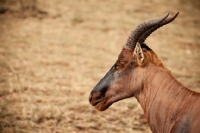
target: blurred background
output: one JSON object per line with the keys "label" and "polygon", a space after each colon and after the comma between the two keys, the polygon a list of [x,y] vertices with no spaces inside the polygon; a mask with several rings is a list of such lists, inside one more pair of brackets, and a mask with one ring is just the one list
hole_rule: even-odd
{"label": "blurred background", "polygon": [[115,62],[131,31],[140,23],[146,20],[160,17],[169,12],[172,15],[179,11],[179,16],[171,23],[158,30],[149,37],[146,42],[155,52],[165,65],[181,83],[193,90],[200,92],[200,4],[200,0],[175,0],[171,1],[151,0],[127,0],[125,1],[113,0],[27,0],[0,0],[0,133],[99,133],[126,133],[132,132],[137,133],[151,133],[148,125],[143,115],[143,111],[135,98],[126,99],[114,104],[107,110],[103,112],[99,112],[89,104],[88,99],[89,93]]}

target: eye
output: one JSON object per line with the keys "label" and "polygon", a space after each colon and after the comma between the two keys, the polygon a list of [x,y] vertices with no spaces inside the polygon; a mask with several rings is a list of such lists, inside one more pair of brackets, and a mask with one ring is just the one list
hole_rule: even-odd
{"label": "eye", "polygon": [[117,62],[114,66],[114,71],[115,71],[119,70],[119,66]]}
{"label": "eye", "polygon": [[126,66],[127,62],[128,61],[120,60],[122,61],[118,60],[115,64],[114,69],[114,71],[117,71],[124,68]]}
{"label": "eye", "polygon": [[121,66],[122,65],[126,64],[126,61],[120,61]]}
{"label": "eye", "polygon": [[119,70],[119,62],[117,60],[116,62],[113,66],[113,73]]}

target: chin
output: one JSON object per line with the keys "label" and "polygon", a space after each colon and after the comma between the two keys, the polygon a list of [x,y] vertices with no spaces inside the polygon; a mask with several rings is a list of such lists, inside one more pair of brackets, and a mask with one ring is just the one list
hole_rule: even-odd
{"label": "chin", "polygon": [[98,103],[95,107],[98,111],[104,111],[108,109],[112,104],[106,104],[102,101],[103,102]]}

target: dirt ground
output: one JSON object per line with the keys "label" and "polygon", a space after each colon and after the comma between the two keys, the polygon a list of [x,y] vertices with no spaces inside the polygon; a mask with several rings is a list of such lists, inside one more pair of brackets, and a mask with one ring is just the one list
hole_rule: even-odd
{"label": "dirt ground", "polygon": [[137,1],[129,0],[123,1],[107,0],[38,0],[37,5],[38,11],[32,11],[29,9],[22,11],[18,2],[3,4],[9,9],[7,12],[0,14],[0,132],[3,133],[101,133],[127,133],[131,132],[138,133],[151,133],[148,125],[143,115],[143,111],[135,98],[126,99],[114,104],[106,111],[100,112],[90,105],[88,101],[89,93],[115,62],[131,31],[140,23],[146,20],[163,16],[167,13],[174,14],[179,10],[180,13],[176,20],[158,30],[149,37],[146,42],[157,54],[164,64],[181,83],[193,90],[200,92],[200,23],[200,6],[199,1],[174,0],[173,2],[154,0],[141,0]]}

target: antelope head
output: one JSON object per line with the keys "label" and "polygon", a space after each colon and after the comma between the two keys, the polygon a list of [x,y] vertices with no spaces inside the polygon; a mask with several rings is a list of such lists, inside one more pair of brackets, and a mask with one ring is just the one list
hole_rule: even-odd
{"label": "antelope head", "polygon": [[138,25],[134,31],[132,31],[126,43],[118,57],[118,59],[107,73],[99,82],[90,93],[89,101],[97,110],[102,111],[106,110],[109,106],[118,101],[127,98],[132,97],[138,94],[144,88],[146,75],[145,74],[148,68],[149,64],[152,64],[158,67],[164,67],[160,60],[158,59],[156,55],[144,42],[147,37],[154,31],[160,27],[174,20],[178,14],[178,13],[174,16],[168,19],[169,12],[168,14],[160,18],[147,21],[142,23]]}

